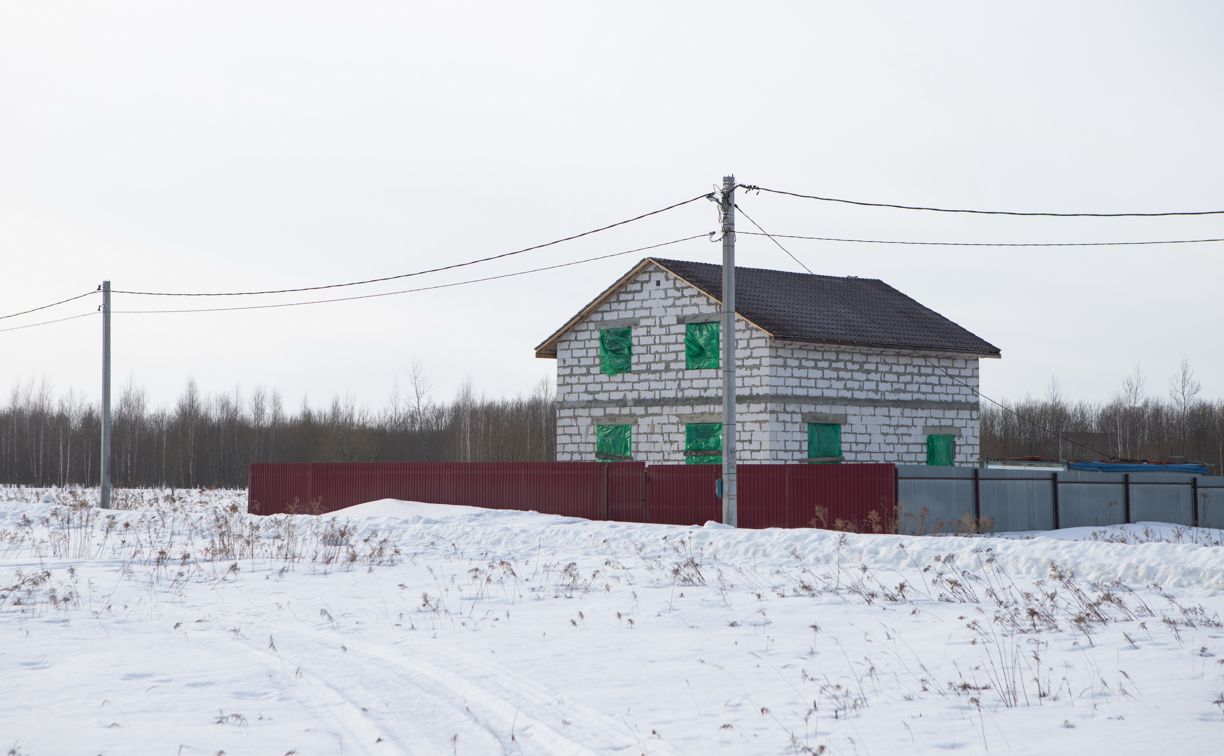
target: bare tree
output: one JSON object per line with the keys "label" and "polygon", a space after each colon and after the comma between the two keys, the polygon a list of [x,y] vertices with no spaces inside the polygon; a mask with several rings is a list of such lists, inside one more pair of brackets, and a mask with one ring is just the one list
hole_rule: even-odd
{"label": "bare tree", "polygon": [[413,359],[409,375],[409,384],[413,403],[414,423],[413,427],[419,429],[424,426],[431,388],[431,384],[418,357]]}
{"label": "bare tree", "polygon": [[1129,408],[1137,408],[1143,403],[1146,378],[1139,363],[1136,363],[1131,373],[1124,379],[1122,387],[1122,399]]}
{"label": "bare tree", "polygon": [[1184,416],[1201,390],[1201,384],[1195,377],[1188,359],[1183,357],[1179,369],[1170,380],[1170,397],[1180,413]]}

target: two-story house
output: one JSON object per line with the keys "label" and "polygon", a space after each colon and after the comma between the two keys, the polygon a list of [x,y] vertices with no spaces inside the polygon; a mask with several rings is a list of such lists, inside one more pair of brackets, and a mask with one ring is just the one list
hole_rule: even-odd
{"label": "two-story house", "polygon": [[[979,358],[1001,356],[999,349],[877,279],[834,277],[737,266],[736,317],[737,361],[737,444],[739,462],[891,462],[903,464],[973,465],[979,459]],[[648,257],[637,264],[536,348],[536,357],[557,359],[557,461],[638,460],[653,463],[721,463],[721,400],[720,265]]]}

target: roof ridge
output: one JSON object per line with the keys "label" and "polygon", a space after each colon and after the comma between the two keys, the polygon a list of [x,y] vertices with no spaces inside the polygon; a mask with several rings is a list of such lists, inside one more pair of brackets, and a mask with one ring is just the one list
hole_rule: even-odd
{"label": "roof ridge", "polygon": [[[743,265],[737,262],[735,266],[736,270],[744,270],[759,271],[804,277],[813,277],[837,280],[851,280],[874,281],[885,283],[882,279],[877,278],[853,276],[843,276],[805,271],[793,271],[774,268],[766,268]],[[697,265],[721,268],[723,264],[699,261],[657,257],[650,258],[666,265],[675,263],[689,265]]]}

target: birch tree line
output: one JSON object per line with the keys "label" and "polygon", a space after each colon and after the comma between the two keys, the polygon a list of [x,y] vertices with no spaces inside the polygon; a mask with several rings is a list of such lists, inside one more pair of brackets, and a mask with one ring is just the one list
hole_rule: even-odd
{"label": "birch tree line", "polygon": [[[132,382],[119,391],[112,417],[112,478],[115,486],[212,487],[245,487],[250,462],[371,461],[520,461],[553,459],[555,434],[554,393],[546,381],[528,395],[505,399],[480,397],[468,382],[451,402],[433,401],[423,372],[415,367],[405,385],[394,388],[385,408],[374,412],[359,406],[352,399],[336,398],[318,407],[305,402],[295,410],[286,409],[284,398],[276,391],[258,388],[246,393],[239,389],[206,396],[192,380],[171,407],[153,407],[143,389]],[[35,485],[98,484],[101,417],[97,405],[71,391],[57,396],[46,380],[19,385],[0,406],[0,483]]]}
{"label": "birch tree line", "polygon": [[[112,427],[113,482],[118,486],[245,487],[251,462],[372,461],[552,461],[555,453],[555,395],[546,381],[528,395],[504,399],[482,397],[466,382],[451,401],[436,401],[419,364],[392,391],[384,408],[374,411],[358,406],[352,399],[336,398],[318,407],[307,402],[290,411],[278,391],[259,388],[206,395],[190,380],[174,405],[153,407],[144,389],[130,382],[118,392]],[[1103,402],[1069,401],[1053,383],[1045,396],[1006,403],[1006,410],[982,401],[982,458],[1189,460],[1205,462],[1224,473],[1224,402],[1201,400],[1201,384],[1185,362],[1163,392],[1155,393],[1138,367],[1123,382],[1115,397]],[[34,485],[98,484],[100,419],[97,405],[74,391],[57,394],[46,380],[19,385],[0,404],[0,483]]]}
{"label": "birch tree line", "polygon": [[1212,465],[1214,474],[1224,474],[1224,402],[1201,399],[1201,384],[1187,361],[1183,361],[1162,395],[1150,392],[1147,378],[1138,366],[1125,378],[1115,396],[1104,402],[1067,401],[1054,381],[1045,396],[1006,404],[1007,410],[983,402],[981,426],[982,454],[985,459],[1032,457],[1055,460],[1111,458],[1125,460],[1170,461],[1196,461]]}

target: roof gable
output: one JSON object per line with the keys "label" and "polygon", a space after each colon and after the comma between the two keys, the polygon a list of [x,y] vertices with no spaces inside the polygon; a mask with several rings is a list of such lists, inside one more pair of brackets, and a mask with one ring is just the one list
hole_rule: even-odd
{"label": "roof gable", "polygon": [[[999,357],[1001,350],[880,280],[829,276],[736,266],[736,315],[776,338],[808,343],[967,354],[989,357]],[[655,265],[720,303],[722,265],[646,257],[536,348],[537,357],[555,357],[557,341],[648,266]]]}
{"label": "roof gable", "polygon": [[556,358],[557,343],[562,336],[587,317],[613,296],[629,282],[635,278],[640,272],[655,262],[650,258],[644,258],[630,270],[602,292],[539,345],[535,349],[537,358]]}

